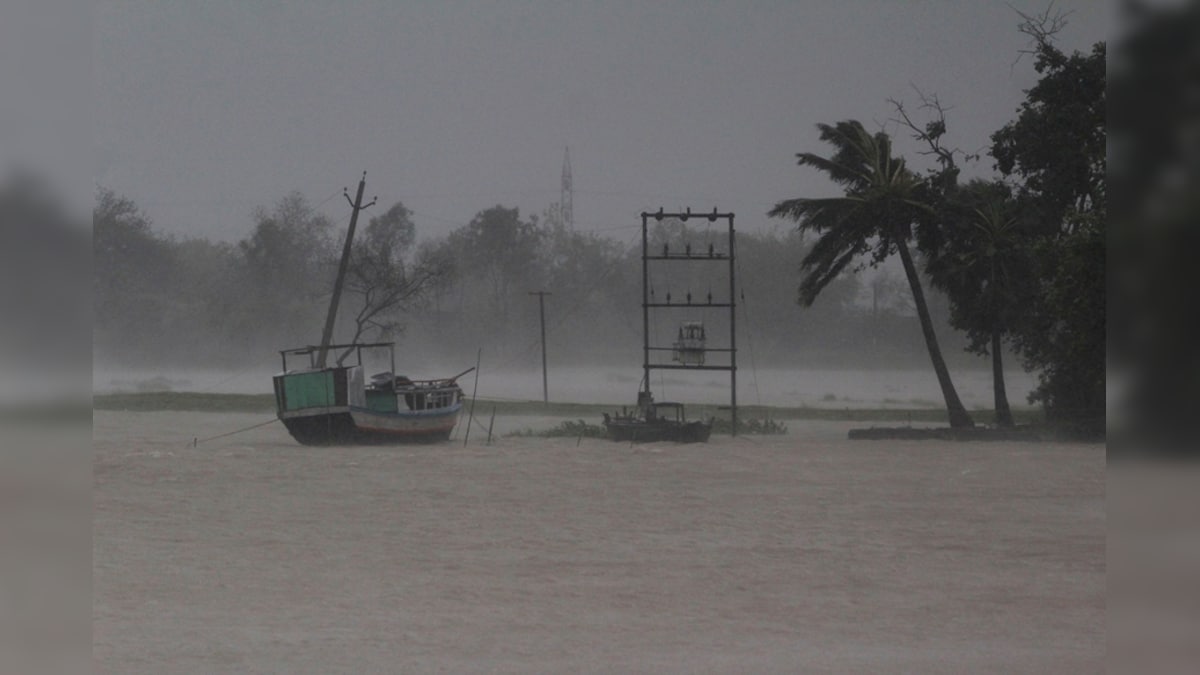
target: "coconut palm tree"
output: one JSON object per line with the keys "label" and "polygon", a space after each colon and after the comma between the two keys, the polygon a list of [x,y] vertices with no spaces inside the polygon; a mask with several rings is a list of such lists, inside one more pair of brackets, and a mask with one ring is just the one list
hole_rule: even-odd
{"label": "coconut palm tree", "polygon": [[1003,372],[1003,338],[1025,308],[1021,298],[1028,297],[1028,286],[1034,275],[1030,266],[1025,228],[1010,192],[1004,184],[974,181],[952,192],[942,210],[941,227],[924,231],[919,245],[927,260],[926,269],[934,285],[948,294],[952,305],[951,324],[967,333],[970,351],[990,355],[992,360],[995,421],[998,426],[1012,426],[1013,420],[1007,397]]}
{"label": "coconut palm tree", "polygon": [[933,366],[946,403],[950,425],[955,428],[972,427],[973,422],[956,392],[939,346],[917,269],[908,245],[916,224],[931,223],[937,214],[926,198],[924,183],[906,167],[903,159],[891,156],[891,139],[884,133],[871,134],[856,120],[846,120],[833,125],[819,124],[820,138],[834,147],[834,153],[828,158],[811,153],[798,153],[798,163],[824,172],[845,191],[843,196],[828,198],[798,198],[781,201],[768,213],[772,216],[785,217],[797,222],[800,231],[817,233],[819,238],[801,264],[803,276],[799,290],[801,305],[810,306],[822,290],[852,263],[869,254],[869,265],[877,265],[894,253],[899,253]]}

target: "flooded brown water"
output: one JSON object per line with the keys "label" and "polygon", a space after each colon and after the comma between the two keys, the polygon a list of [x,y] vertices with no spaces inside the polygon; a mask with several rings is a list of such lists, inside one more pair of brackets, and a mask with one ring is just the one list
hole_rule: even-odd
{"label": "flooded brown water", "polygon": [[277,423],[193,447],[190,441],[262,422],[262,414],[96,412],[94,422],[94,667],[100,673],[561,672],[915,672],[926,673],[1099,672],[1105,652],[1105,453],[1102,445],[848,441],[849,424],[792,422],[785,437],[716,438],[704,445],[628,445],[588,439],[505,438],[399,448],[309,448],[298,446]]}

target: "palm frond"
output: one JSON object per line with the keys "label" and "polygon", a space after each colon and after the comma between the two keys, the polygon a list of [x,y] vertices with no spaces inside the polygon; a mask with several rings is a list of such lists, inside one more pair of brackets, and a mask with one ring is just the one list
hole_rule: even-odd
{"label": "palm frond", "polygon": [[804,277],[801,287],[801,302],[807,305],[856,258],[875,249],[871,264],[876,264],[892,252],[899,239],[910,237],[911,225],[935,213],[934,208],[921,198],[921,179],[906,168],[903,159],[893,157],[891,140],[885,132],[871,134],[857,120],[845,120],[832,125],[819,123],[820,139],[833,147],[833,153],[826,157],[811,153],[798,153],[799,164],[817,169],[845,188],[844,196],[829,198],[798,198],[781,201],[768,213],[772,216],[785,217],[797,223],[799,230],[818,232],[820,236],[801,264]]}
{"label": "palm frond", "polygon": [[786,217],[798,223],[800,230],[810,229],[820,231],[834,226],[843,220],[862,204],[862,200],[855,197],[837,197],[833,198],[800,198],[779,202],[768,214],[777,217]]}
{"label": "palm frond", "polygon": [[823,259],[812,266],[802,279],[799,289],[799,302],[806,307],[810,307],[823,289],[841,274],[846,267],[858,254],[856,250],[852,249],[832,259]]}
{"label": "palm frond", "polygon": [[871,180],[870,173],[861,166],[857,166],[853,163],[841,161],[837,158],[827,158],[811,153],[797,153],[798,165],[808,166],[827,173],[832,181],[838,184],[851,189],[860,189],[869,184]]}

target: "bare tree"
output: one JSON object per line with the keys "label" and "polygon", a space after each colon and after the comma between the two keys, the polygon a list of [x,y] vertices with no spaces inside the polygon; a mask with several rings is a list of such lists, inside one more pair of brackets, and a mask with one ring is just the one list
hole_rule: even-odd
{"label": "bare tree", "polygon": [[353,244],[345,291],[359,298],[359,310],[354,318],[355,332],[352,342],[356,342],[373,328],[384,336],[403,330],[400,315],[423,302],[436,283],[448,272],[448,267],[428,252],[414,253],[415,227],[410,219],[411,213],[399,201],[382,215],[371,219],[362,236]]}
{"label": "bare tree", "polygon": [[950,109],[944,105],[936,94],[926,93],[915,85],[911,85],[917,95],[919,103],[917,109],[929,118],[923,125],[913,118],[906,107],[904,102],[897,99],[887,98],[888,103],[892,105],[897,115],[891,122],[907,129],[914,139],[925,145],[926,149],[916,151],[923,156],[932,156],[938,163],[941,175],[938,180],[945,185],[952,185],[957,180],[958,170],[957,158],[961,158],[965,161],[974,161],[979,159],[982,153],[982,148],[970,153],[956,147],[947,147],[944,143],[944,137],[947,131],[946,112]]}
{"label": "bare tree", "polygon": [[[1057,34],[1066,27],[1068,18],[1072,12],[1064,12],[1054,8],[1054,0],[1051,0],[1046,9],[1038,14],[1029,14],[1021,11],[1009,4],[1010,8],[1020,16],[1022,20],[1018,27],[1018,31],[1032,38],[1033,44],[1030,48],[1018,50],[1018,54],[1013,63],[1013,67],[1026,55],[1030,55],[1036,58],[1046,58],[1049,52],[1058,52],[1058,49],[1046,49],[1052,46]],[[1038,72],[1042,72],[1043,67],[1037,67]],[[1058,56],[1065,57],[1059,51]]]}

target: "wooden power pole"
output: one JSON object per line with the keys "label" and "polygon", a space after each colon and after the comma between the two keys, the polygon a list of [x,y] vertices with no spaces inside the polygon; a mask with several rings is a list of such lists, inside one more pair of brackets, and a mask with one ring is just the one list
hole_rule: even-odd
{"label": "wooden power pole", "polygon": [[546,346],[545,311],[544,310],[544,297],[553,293],[542,291],[531,291],[528,295],[536,295],[539,299],[539,309],[541,333],[541,342],[543,386],[543,397],[544,403],[548,403],[548,386],[547,369]]}
{"label": "wooden power pole", "polygon": [[[352,248],[352,243],[359,211],[375,204],[377,198],[373,197],[371,202],[364,205],[362,201],[365,185],[365,170],[358,186],[355,199],[350,202],[353,210],[351,216],[328,313],[324,328],[316,365],[317,369],[324,368],[326,364],[328,348],[332,340],[332,335],[341,294]],[[344,195],[349,202],[348,190],[344,188]]]}

